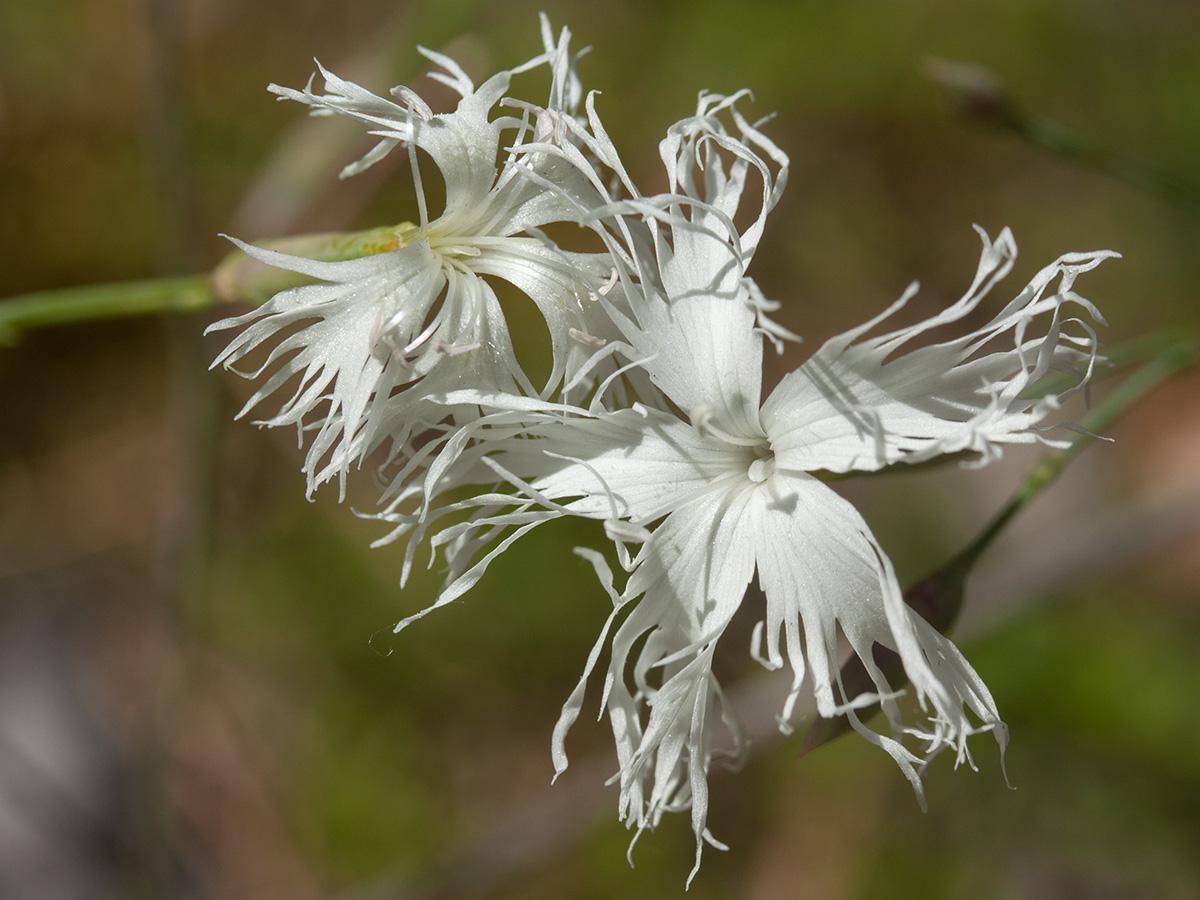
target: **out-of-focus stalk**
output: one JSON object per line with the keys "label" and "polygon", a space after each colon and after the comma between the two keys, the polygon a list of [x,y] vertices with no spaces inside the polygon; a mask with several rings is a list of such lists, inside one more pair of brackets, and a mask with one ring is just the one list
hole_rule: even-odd
{"label": "out-of-focus stalk", "polygon": [[926,75],[942,88],[963,118],[1012,133],[1060,158],[1083,165],[1162,198],[1194,214],[1200,214],[1200,182],[1145,158],[1106,147],[1047,118],[1028,114],[1008,95],[992,72],[979,65],[930,59],[923,64]]}

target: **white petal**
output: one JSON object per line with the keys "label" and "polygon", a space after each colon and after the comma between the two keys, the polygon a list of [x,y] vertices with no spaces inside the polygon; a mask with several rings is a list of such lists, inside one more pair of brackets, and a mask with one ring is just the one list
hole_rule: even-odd
{"label": "white petal", "polygon": [[315,113],[336,114],[356,119],[371,127],[371,132],[385,139],[361,161],[346,168],[342,175],[356,174],[375,162],[402,141],[414,143],[431,154],[446,183],[447,211],[458,210],[487,191],[495,180],[500,126],[488,121],[489,112],[507,91],[512,75],[554,59],[557,54],[543,54],[516,68],[498,73],[477,89],[459,66],[447,56],[420,48],[422,53],[450,74],[431,73],[432,77],[454,88],[463,96],[455,112],[435,116],[426,103],[411,90],[400,86],[392,91],[405,105],[396,104],[332,73],[317,63],[325,85],[325,93],[316,93],[310,84],[300,91],[272,84],[269,89],[279,96],[309,105]]}
{"label": "white petal", "polygon": [[[855,508],[814,477],[778,473],[758,491],[748,510],[759,575],[767,603],[765,624],[766,657],[774,667],[782,663],[781,634],[794,675],[793,693],[784,712],[784,721],[805,678],[810,679],[820,714],[828,718],[880,699],[897,739],[907,732],[919,734],[928,741],[927,756],[944,746],[955,746],[963,759],[967,736],[993,728],[1003,749],[1005,731],[988,690],[953,644],[935,631],[904,602],[891,565]],[[872,648],[877,643],[898,653],[923,709],[932,705],[927,728],[905,729],[893,687],[874,663]],[[846,696],[837,678],[839,632],[866,665],[876,685],[876,693],[859,697]],[[917,757],[894,743],[886,746],[919,789]],[[980,720],[978,725],[967,716],[968,710]]]}
{"label": "white petal", "polygon": [[598,340],[600,346],[620,336],[600,305],[589,298],[593,285],[601,282],[612,266],[605,254],[569,254],[530,238],[509,238],[487,248],[473,264],[474,271],[500,277],[517,287],[534,301],[546,322],[551,344],[553,367],[543,394],[574,376],[593,354],[577,341],[570,338],[572,329]]}
{"label": "white petal", "polygon": [[496,457],[508,468],[532,475],[536,487],[547,497],[566,503],[574,513],[593,517],[628,518],[641,525],[655,520],[694,496],[719,486],[724,479],[741,479],[753,453],[700,434],[671,415],[645,409],[616,411],[597,418],[554,419],[530,428],[526,435],[539,438],[506,449]]}
{"label": "white petal", "polygon": [[[761,389],[762,339],[754,329],[754,314],[742,301],[738,278],[731,287],[722,275],[713,273],[711,259],[732,261],[728,248],[709,237],[686,241],[687,256],[674,255],[671,263],[673,292],[668,303],[649,295],[633,304],[637,323],[618,323],[641,365],[658,388],[674,402],[701,432],[710,424],[713,431],[749,444],[760,443],[763,435],[758,412]],[[690,270],[697,272],[693,280],[684,273]],[[721,281],[726,281],[726,288],[718,293]]]}
{"label": "white petal", "polygon": [[[949,453],[968,451],[985,461],[1000,456],[1002,443],[1047,442],[1035,427],[1057,407],[1062,395],[1027,400],[1026,389],[1051,368],[1073,372],[1085,383],[1095,360],[1096,340],[1088,324],[1064,318],[1067,303],[1098,319],[1094,308],[1070,289],[1077,274],[1095,266],[1111,253],[1066,256],[1046,269],[988,324],[961,337],[902,353],[902,345],[935,327],[958,322],[976,307],[995,281],[1007,272],[1016,249],[1006,229],[994,245],[986,239],[981,266],[971,290],[958,303],[933,318],[882,336],[860,340],[863,334],[901,306],[911,291],[881,317],[828,342],[798,370],[786,376],[763,406],[762,419],[780,466],[798,470],[874,470],[898,461],[914,462]],[[1055,277],[1062,279],[1057,291],[1047,298],[1046,290]],[[1039,322],[1043,331],[1030,336]]]}
{"label": "white petal", "polygon": [[[767,215],[777,203],[786,184],[789,162],[787,155],[740,115],[735,104],[749,93],[742,91],[729,97],[703,92],[699,99],[696,114],[673,125],[660,145],[660,155],[667,170],[671,192],[679,192],[693,201],[693,222],[720,231],[732,223],[741,206],[748,172],[754,168],[762,181],[762,196],[755,222],[737,237],[743,267],[750,263],[762,233]],[[739,136],[731,135],[721,117],[726,112],[733,120]],[[696,172],[703,174],[703,184],[696,184]],[[727,166],[721,151],[732,157]]]}
{"label": "white petal", "polygon": [[[656,825],[664,812],[690,808],[697,845],[697,868],[704,839],[712,841],[706,830],[708,770],[715,755],[741,757],[746,747],[740,727],[728,709],[711,668],[713,648],[742,600],[754,569],[753,549],[741,515],[749,495],[745,491],[713,492],[670,514],[644,547],[621,600],[623,604],[642,597],[615,633],[605,698],[614,730],[620,767],[621,813],[628,825],[639,830]],[[728,750],[713,750],[713,708],[717,705],[734,741]],[[627,660],[634,646],[645,637],[634,666],[634,689],[626,683]],[[643,721],[643,700],[649,708],[649,718]]]}
{"label": "white petal", "polygon": [[[321,418],[305,462],[310,491],[333,474],[343,475],[357,454],[352,448],[380,384],[398,385],[412,380],[410,361],[394,351],[406,345],[445,283],[439,267],[430,257],[428,247],[421,243],[361,259],[335,263],[319,263],[241,245],[250,254],[268,263],[331,279],[329,283],[310,285],[283,292],[245,316],[216,323],[209,329],[244,328],[214,362],[231,369],[261,346],[271,345],[271,352],[256,371],[240,373],[254,379],[269,370],[270,376],[249,400],[243,414],[300,376],[293,395],[264,424],[272,426],[309,424],[310,413]],[[329,451],[335,459],[332,472],[322,462]]]}
{"label": "white petal", "polygon": [[415,408],[425,397],[469,384],[478,390],[534,391],[516,361],[500,306],[492,287],[470,270],[442,266],[424,239],[400,249],[346,262],[320,263],[241,245],[264,262],[331,279],[331,283],[310,285],[284,292],[245,316],[216,323],[211,329],[244,328],[214,362],[232,368],[260,347],[274,344],[266,360],[256,371],[241,373],[252,378],[271,373],[243,410],[243,414],[299,377],[295,392],[265,424],[316,426],[305,461],[310,490],[336,476],[343,482],[348,469],[383,443],[403,444],[412,430],[426,423]]}

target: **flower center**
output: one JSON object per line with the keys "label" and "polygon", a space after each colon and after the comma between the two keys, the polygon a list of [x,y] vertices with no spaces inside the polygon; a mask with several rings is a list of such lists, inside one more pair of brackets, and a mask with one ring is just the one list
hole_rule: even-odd
{"label": "flower center", "polygon": [[448,258],[453,259],[473,258],[481,256],[482,249],[469,239],[456,235],[442,235],[433,230],[426,235],[431,251],[437,256],[444,261]]}

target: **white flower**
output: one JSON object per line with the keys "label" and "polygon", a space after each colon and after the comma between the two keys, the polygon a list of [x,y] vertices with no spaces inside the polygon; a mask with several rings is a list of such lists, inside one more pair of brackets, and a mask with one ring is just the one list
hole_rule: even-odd
{"label": "white flower", "polygon": [[[648,291],[634,302],[632,319],[612,310],[631,359],[639,360],[656,385],[687,418],[662,409],[586,410],[464,391],[443,399],[493,407],[430,469],[422,511],[398,522],[428,529],[440,513],[427,505],[447,467],[463,466],[465,480],[486,481],[489,468],[516,493],[492,491],[445,509],[484,508],[479,516],[436,535],[450,559],[472,557],[510,527],[503,541],[470,569],[458,562],[436,609],[477,582],[488,561],[529,529],[561,514],[603,519],[625,562],[625,543],[642,541],[624,589],[618,592],[603,557],[586,550],[615,606],[556,728],[552,750],[557,772],[567,767],[564,736],[581,709],[585,684],[606,642],[612,646],[602,701],[612,722],[620,767],[620,815],[638,831],[655,825],[666,811],[690,809],[697,840],[697,867],[706,830],[707,774],[713,758],[743,752],[741,732],[712,672],[713,652],[756,572],[767,600],[752,652],[769,669],[790,665],[794,686],[779,721],[785,728],[806,682],[823,717],[847,714],[855,730],[892,755],[921,797],[921,771],[929,757],[950,746],[958,762],[969,761],[967,737],[990,730],[1003,750],[1008,734],[986,687],[955,646],[906,606],[888,558],[857,511],[818,478],[819,473],[865,471],[967,451],[978,463],[997,458],[1004,443],[1056,443],[1039,429],[1063,395],[1029,399],[1025,391],[1052,368],[1070,371],[1086,382],[1096,355],[1095,337],[1086,322],[1064,316],[1069,304],[1100,321],[1093,306],[1073,292],[1074,279],[1112,253],[1070,254],[1045,269],[989,323],[958,338],[906,351],[906,344],[933,328],[962,321],[1009,270],[1016,248],[1007,229],[994,244],[987,237],[975,282],[964,297],[937,317],[878,337],[864,337],[907,300],[912,291],[874,321],[831,340],[761,402],[762,335],[744,295],[750,290],[727,240],[682,223],[660,268],[666,297]],[[871,656],[875,642],[898,653],[927,722],[905,724],[892,686]],[[877,687],[873,694],[847,696],[837,678],[839,631],[864,663]],[[875,733],[860,722],[853,711],[878,700],[887,716],[891,735]],[[732,736],[731,745],[718,751],[713,736],[718,715]],[[925,746],[915,751],[902,742],[906,736]]]}
{"label": "white flower", "polygon": [[[336,475],[343,483],[348,469],[382,443],[403,455],[410,435],[441,423],[448,412],[421,403],[427,395],[467,386],[493,391],[548,396],[590,359],[594,345],[606,341],[607,318],[590,299],[607,283],[613,269],[606,254],[564,252],[540,233],[552,222],[579,222],[581,210],[600,202],[586,176],[560,158],[528,146],[547,147],[566,139],[563,123],[571,120],[581,96],[565,29],[556,44],[543,16],[543,54],[476,87],[457,64],[439,53],[420,51],[444,70],[431,76],[455,89],[462,97],[454,113],[435,114],[411,89],[392,90],[399,103],[379,97],[322,69],[326,93],[271,86],[275,94],[310,105],[315,113],[344,115],[366,123],[381,140],[363,159],[345,168],[343,175],[359,172],[402,143],[408,146],[419,205],[418,225],[398,228],[393,249],[350,261],[320,262],[235,243],[254,259],[316,279],[318,283],[285,291],[248,314],[216,323],[211,329],[243,329],[213,363],[233,368],[261,348],[271,347],[269,356],[246,377],[268,376],[241,414],[288,386],[295,390],[265,423],[315,430],[304,465],[310,491]],[[488,278],[508,280],[532,299],[548,323],[554,369],[544,387],[531,384],[514,352],[502,308]],[[554,77],[547,108],[506,100],[522,113],[488,119],[517,73],[547,64]],[[418,149],[430,155],[444,179],[446,200],[441,215],[430,220],[416,157]]]}

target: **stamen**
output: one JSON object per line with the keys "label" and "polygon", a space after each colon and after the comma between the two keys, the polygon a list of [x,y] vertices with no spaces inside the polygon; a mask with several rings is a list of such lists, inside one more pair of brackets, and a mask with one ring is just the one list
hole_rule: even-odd
{"label": "stamen", "polygon": [[384,333],[373,342],[373,353],[378,360],[385,363],[389,356],[395,360],[397,364],[406,369],[411,368],[411,364],[407,358],[405,351],[396,341],[394,334],[390,331]]}
{"label": "stamen", "polygon": [[568,329],[568,334],[570,338],[584,345],[596,348],[602,348],[608,343],[607,340],[587,333],[573,327]]}
{"label": "stamen", "polygon": [[463,343],[457,343],[440,340],[435,343],[434,348],[436,352],[452,357],[464,354],[480,348],[481,342]]}
{"label": "stamen", "polygon": [[588,299],[593,302],[598,302],[600,297],[608,295],[618,283],[619,275],[616,268],[611,268],[607,282],[595,290],[588,290]]}
{"label": "stamen", "polygon": [[451,257],[463,257],[474,258],[482,255],[482,251],[479,247],[464,243],[442,243],[435,240],[431,240],[431,249],[435,249],[440,255]]}
{"label": "stamen", "polygon": [[[423,236],[428,229],[429,222],[427,205],[417,157],[417,123],[414,119],[414,113],[419,114],[413,104],[409,103],[406,114],[409,136],[407,147],[413,177],[415,193],[418,205],[420,230]],[[425,110],[430,109],[426,105]]]}
{"label": "stamen", "polygon": [[760,436],[754,437],[749,437],[734,435],[713,423],[717,411],[712,405],[706,404],[694,409],[689,416],[690,422],[698,434],[705,437],[715,437],[732,446],[760,448],[764,446],[764,438]]}
{"label": "stamen", "polygon": [[390,93],[398,99],[404,102],[407,107],[418,115],[422,121],[429,122],[433,117],[433,111],[421,97],[409,88],[402,86],[398,86],[391,89]]}
{"label": "stamen", "polygon": [[704,436],[715,436],[715,433],[711,426],[711,422],[715,414],[714,408],[708,404],[697,408],[692,411],[689,418],[694,429],[700,434]]}
{"label": "stamen", "polygon": [[614,519],[604,520],[604,528],[606,536],[611,540],[618,540],[642,543],[648,542],[652,536],[651,532],[644,527],[625,521]]}
{"label": "stamen", "polygon": [[616,268],[612,268],[607,282],[596,291],[601,296],[607,296],[616,285],[617,285],[619,276]]}

